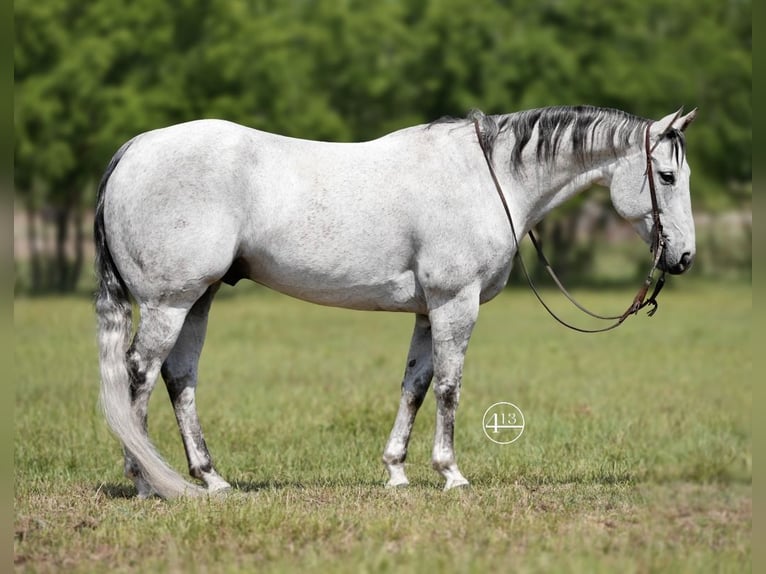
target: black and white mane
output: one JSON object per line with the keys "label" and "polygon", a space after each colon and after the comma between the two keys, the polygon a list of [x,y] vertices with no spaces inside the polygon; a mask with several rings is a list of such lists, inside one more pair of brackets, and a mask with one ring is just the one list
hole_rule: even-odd
{"label": "black and white mane", "polygon": [[[486,115],[479,110],[472,110],[466,118],[444,117],[428,125],[478,120],[480,127],[483,147],[491,152],[499,135],[510,130],[513,136],[513,148],[511,154],[511,166],[516,173],[523,167],[522,152],[532,138],[533,132],[537,128],[536,159],[538,163],[552,163],[556,160],[564,135],[571,126],[570,137],[571,148],[577,161],[584,165],[592,155],[596,140],[616,157],[626,147],[642,143],[643,134],[650,120],[630,114],[621,110],[584,105],[547,107],[500,115]],[[674,142],[673,151],[677,163],[682,161],[685,151],[685,140],[682,131],[674,129],[667,132],[664,136]]]}

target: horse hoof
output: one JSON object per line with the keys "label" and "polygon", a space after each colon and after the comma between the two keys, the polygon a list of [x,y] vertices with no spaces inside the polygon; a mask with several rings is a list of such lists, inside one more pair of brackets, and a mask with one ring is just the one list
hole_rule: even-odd
{"label": "horse hoof", "polygon": [[137,497],[142,500],[148,499],[157,496],[157,494],[153,488],[149,484],[149,483],[139,476],[135,477],[132,477],[137,490]]}
{"label": "horse hoof", "polygon": [[231,485],[225,482],[210,485],[207,489],[207,495],[219,495],[224,496],[232,491]]}
{"label": "horse hoof", "polygon": [[396,480],[390,479],[386,484],[387,489],[408,487],[409,481],[405,478],[401,478]]}
{"label": "horse hoof", "polygon": [[137,493],[137,498],[140,500],[145,500],[156,497],[160,497],[153,491],[141,491]]}
{"label": "horse hoof", "polygon": [[461,477],[462,478],[448,480],[445,485],[444,490],[445,491],[451,490],[456,488],[460,488],[462,489],[470,487],[470,483],[466,479]]}

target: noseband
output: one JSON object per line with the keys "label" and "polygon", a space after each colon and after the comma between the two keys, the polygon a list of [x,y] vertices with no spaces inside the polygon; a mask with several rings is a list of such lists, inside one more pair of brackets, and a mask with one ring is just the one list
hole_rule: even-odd
{"label": "noseband", "polygon": [[646,299],[649,288],[653,282],[654,273],[660,262],[665,246],[655,185],[652,162],[652,153],[662,138],[661,134],[653,148],[650,144],[650,129],[652,122],[648,123],[645,130],[644,144],[646,156],[646,169],[645,176],[648,180],[651,199],[653,226],[651,250],[653,254],[652,265],[646,278],[630,305],[621,315],[611,316],[600,315],[590,311],[574,299],[557,276],[543,252],[539,242],[531,230],[528,234],[537,252],[540,261],[559,289],[571,303],[586,314],[599,320],[614,321],[610,326],[594,329],[586,329],[575,326],[562,319],[545,303],[530,276],[520,251],[515,228],[509,208],[490,156],[490,152],[484,145],[478,120],[473,119],[477,137],[494,184],[509,222],[518,259],[524,275],[531,289],[540,303],[553,318],[564,326],[576,331],[586,333],[595,333],[609,331],[621,325],[628,316],[637,314],[639,310],[651,305],[647,315],[653,316],[658,307],[657,297],[665,283],[665,270],[660,276],[650,297]]}

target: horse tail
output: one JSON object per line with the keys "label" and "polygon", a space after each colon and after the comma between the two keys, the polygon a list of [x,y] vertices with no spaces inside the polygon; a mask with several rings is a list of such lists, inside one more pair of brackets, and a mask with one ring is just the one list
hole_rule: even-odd
{"label": "horse tail", "polygon": [[100,392],[100,403],[109,427],[140,465],[144,479],[160,497],[169,498],[184,494],[193,494],[204,492],[201,488],[186,481],[165,462],[155,449],[143,429],[143,424],[131,409],[130,378],[127,360],[132,328],[132,307],[129,291],[114,262],[108,246],[105,232],[104,215],[105,192],[109,178],[133,140],[122,146],[111,160],[99,184],[94,225],[95,251],[95,268],[98,284],[95,305],[98,322],[98,340],[101,381]]}

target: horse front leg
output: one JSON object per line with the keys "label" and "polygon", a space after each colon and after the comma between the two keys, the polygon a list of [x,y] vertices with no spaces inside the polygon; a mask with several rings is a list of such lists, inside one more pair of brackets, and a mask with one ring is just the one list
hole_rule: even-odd
{"label": "horse front leg", "polygon": [[437,402],[436,423],[432,460],[433,468],[446,479],[445,490],[469,484],[458,468],[454,448],[454,429],[456,412],[459,401],[463,366],[465,354],[478,314],[479,304],[479,292],[474,289],[466,289],[455,297],[433,308],[429,315],[432,327],[434,374],[434,394]]}
{"label": "horse front leg", "polygon": [[433,375],[431,327],[428,317],[424,315],[417,315],[408,355],[402,387],[399,409],[383,455],[383,461],[389,473],[387,487],[406,486],[409,482],[404,471],[404,463],[414,421],[426,394]]}
{"label": "horse front leg", "polygon": [[210,287],[194,305],[188,314],[176,343],[163,365],[161,371],[172,404],[187,457],[189,472],[192,476],[205,482],[209,493],[229,489],[230,485],[216,471],[204,438],[196,407],[195,397],[198,380],[198,365],[206,334],[209,309],[219,284]]}

